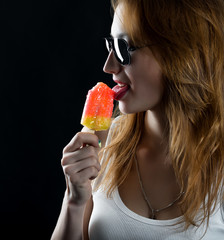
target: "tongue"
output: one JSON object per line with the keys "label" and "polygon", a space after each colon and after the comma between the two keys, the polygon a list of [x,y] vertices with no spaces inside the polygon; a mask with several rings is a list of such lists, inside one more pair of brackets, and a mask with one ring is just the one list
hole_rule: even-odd
{"label": "tongue", "polygon": [[114,98],[115,96],[115,100],[118,100],[119,99],[119,95],[123,94],[125,92],[129,89],[129,86],[128,85],[122,86],[117,85],[111,89],[113,90],[115,94]]}

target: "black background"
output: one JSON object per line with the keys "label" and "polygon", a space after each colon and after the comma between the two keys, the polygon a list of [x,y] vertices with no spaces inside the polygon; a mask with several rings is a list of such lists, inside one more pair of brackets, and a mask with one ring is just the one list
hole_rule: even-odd
{"label": "black background", "polygon": [[0,227],[1,239],[49,239],[57,221],[65,188],[65,183],[60,161],[63,147],[67,144],[77,131],[81,129],[80,120],[87,91],[97,82],[102,81],[112,86],[111,76],[105,74],[102,70],[107,54],[105,49],[103,37],[109,35],[112,18],[110,14],[110,0],[84,1],[40,0],[14,1],[9,0],[0,2],[1,8],[0,12],[1,20],[1,90],[1,137],[2,141],[1,145],[0,204],[0,216],[1,222]]}

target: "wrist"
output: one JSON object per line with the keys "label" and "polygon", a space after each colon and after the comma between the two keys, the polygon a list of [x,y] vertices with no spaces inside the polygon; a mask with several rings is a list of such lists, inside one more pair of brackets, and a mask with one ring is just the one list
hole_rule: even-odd
{"label": "wrist", "polygon": [[87,202],[88,201],[76,201],[72,195],[73,194],[70,194],[68,190],[66,190],[64,195],[63,204],[64,205],[68,208],[73,209],[78,209],[76,210],[81,209],[79,210],[85,209]]}

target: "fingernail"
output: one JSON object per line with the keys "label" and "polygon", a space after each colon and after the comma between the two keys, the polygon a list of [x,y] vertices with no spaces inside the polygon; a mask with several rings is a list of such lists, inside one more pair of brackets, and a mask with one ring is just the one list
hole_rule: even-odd
{"label": "fingernail", "polygon": [[101,148],[101,141],[99,139],[98,143],[100,148]]}

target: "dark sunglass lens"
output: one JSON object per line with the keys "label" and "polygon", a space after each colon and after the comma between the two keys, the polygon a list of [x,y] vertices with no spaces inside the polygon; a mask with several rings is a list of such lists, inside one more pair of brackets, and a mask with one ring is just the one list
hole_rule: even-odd
{"label": "dark sunglass lens", "polygon": [[105,38],[106,47],[108,51],[108,52],[112,52],[110,51],[113,50],[115,56],[119,63],[121,63],[123,65],[130,64],[130,55],[128,51],[128,44],[124,39],[112,38]]}
{"label": "dark sunglass lens", "polygon": [[120,63],[124,65],[130,63],[130,58],[127,48],[128,46],[126,42],[124,41],[126,40],[120,39],[114,39],[114,46],[115,52]]}

